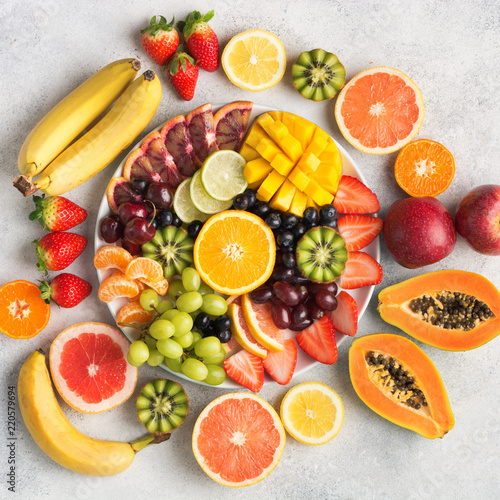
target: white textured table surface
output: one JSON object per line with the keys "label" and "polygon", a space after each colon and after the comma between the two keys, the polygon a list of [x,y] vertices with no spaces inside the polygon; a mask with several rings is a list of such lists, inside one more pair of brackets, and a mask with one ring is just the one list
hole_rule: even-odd
{"label": "white textured table surface", "polygon": [[[0,54],[3,66],[0,88],[0,180],[2,188],[0,199],[0,282],[39,279],[32,240],[42,234],[40,227],[27,219],[34,203],[22,197],[11,185],[21,144],[32,127],[60,99],[106,63],[129,55],[140,59],[144,68],[158,69],[142,51],[139,31],[155,13],[182,20],[191,10],[216,10],[212,24],[223,46],[233,35],[250,28],[262,28],[278,34],[287,49],[288,69],[281,83],[272,89],[254,94],[240,90],[229,82],[221,69],[214,74],[200,72],[198,87],[190,104],[179,99],[162,75],[163,95],[161,106],[144,133],[170,118],[207,102],[248,100],[294,112],[319,124],[346,147],[381,200],[383,217],[391,203],[404,195],[393,178],[394,154],[378,157],[360,153],[343,140],[333,117],[334,101],[312,103],[300,97],[293,88],[290,68],[301,51],[320,47],[336,53],[346,66],[348,79],[365,68],[384,64],[403,70],[420,86],[427,111],[419,137],[437,140],[449,148],[456,160],[456,176],[450,187],[439,199],[452,211],[471,186],[499,182],[500,17],[496,1],[470,0],[462,2],[409,1],[252,1],[120,2],[116,0],[75,2],[52,0],[16,2],[5,0],[0,7]],[[114,322],[106,306],[97,299],[98,280],[92,264],[94,225],[99,202],[121,155],[111,166],[67,196],[88,211],[88,220],[75,230],[89,238],[88,248],[68,270],[92,282],[94,293],[73,311],[52,306],[52,316],[46,329],[34,339],[19,342],[0,335],[0,450],[0,498],[36,498],[83,499],[106,498],[313,499],[317,498],[368,499],[485,499],[498,497],[499,485],[500,373],[498,361],[500,346],[498,339],[478,349],[462,353],[445,352],[419,343],[442,374],[456,419],[455,428],[441,440],[431,441],[394,425],[372,412],[355,394],[348,375],[347,357],[350,339],[341,344],[338,362],[332,366],[319,365],[290,383],[319,380],[335,388],[345,403],[345,422],[339,435],[327,445],[312,448],[288,438],[280,464],[266,480],[252,487],[237,490],[221,487],[202,472],[191,451],[191,433],[196,418],[205,405],[225,391],[183,382],[191,403],[189,418],[167,443],[143,450],[128,471],[111,478],[89,478],[69,472],[47,458],[30,437],[17,411],[16,493],[7,490],[7,385],[15,384],[21,364],[36,347],[46,348],[61,329],[82,321]],[[403,333],[383,322],[376,311],[378,290],[423,272],[444,269],[460,269],[481,273],[500,288],[500,258],[477,255],[459,238],[453,254],[441,262],[413,272],[397,265],[383,248],[384,281],[378,287],[360,324],[358,336],[376,332]],[[141,435],[132,399],[120,407],[98,416],[81,415],[64,404],[63,408],[76,427],[98,438],[129,440]],[[277,408],[288,387],[267,385],[259,394]],[[140,368],[139,384],[166,374],[160,369]]]}

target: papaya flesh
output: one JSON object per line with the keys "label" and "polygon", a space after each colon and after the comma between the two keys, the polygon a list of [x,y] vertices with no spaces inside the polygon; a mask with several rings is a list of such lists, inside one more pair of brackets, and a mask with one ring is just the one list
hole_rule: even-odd
{"label": "papaya flesh", "polygon": [[383,289],[378,296],[379,301],[378,310],[383,320],[401,329],[414,338],[432,346],[449,351],[463,351],[476,348],[490,341],[500,333],[500,292],[491,282],[479,274],[457,270],[444,270],[423,274]]}
{"label": "papaya flesh", "polygon": [[436,368],[430,359],[415,343],[399,335],[381,333],[360,337],[352,343],[349,352],[349,369],[351,381],[357,394],[366,405],[381,416],[398,425],[418,433],[429,439],[441,438],[454,427],[454,418],[443,382]]}

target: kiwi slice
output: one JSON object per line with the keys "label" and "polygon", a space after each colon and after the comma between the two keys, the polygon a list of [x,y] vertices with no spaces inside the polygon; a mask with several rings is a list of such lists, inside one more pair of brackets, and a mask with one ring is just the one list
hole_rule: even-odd
{"label": "kiwi slice", "polygon": [[296,259],[297,265],[306,278],[312,281],[323,283],[331,282],[341,275],[345,267],[348,255],[344,239],[334,229],[324,226],[318,226],[307,231],[299,241],[296,250]]}
{"label": "kiwi slice", "polygon": [[295,87],[302,96],[313,101],[321,101],[330,99],[336,95],[343,86],[345,82],[345,69],[335,54],[329,53],[322,49],[315,49],[301,54],[292,68],[292,73],[293,83]]}
{"label": "kiwi slice", "polygon": [[142,245],[143,256],[157,261],[162,265],[165,278],[170,278],[176,275],[182,274],[183,269],[189,266],[193,263],[193,248],[194,244],[193,239],[189,237],[185,229],[172,226],[168,226],[157,230],[155,235],[152,240]]}
{"label": "kiwi slice", "polygon": [[183,423],[189,412],[189,404],[187,396],[182,386],[175,382],[167,379],[156,379],[146,384],[142,389],[137,399],[136,405],[139,419],[149,432],[154,433],[167,433],[178,427]]}

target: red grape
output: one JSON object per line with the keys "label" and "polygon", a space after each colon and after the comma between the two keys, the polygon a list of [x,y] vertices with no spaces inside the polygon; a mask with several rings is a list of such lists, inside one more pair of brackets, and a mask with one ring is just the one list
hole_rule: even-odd
{"label": "red grape", "polygon": [[291,320],[291,312],[289,308],[285,305],[279,302],[273,302],[271,305],[271,313],[273,321],[276,327],[280,329],[286,329],[290,326]]}
{"label": "red grape", "polygon": [[337,301],[336,297],[333,293],[326,291],[321,291],[315,295],[315,299],[316,303],[321,309],[329,311],[334,311],[337,307]]}
{"label": "red grape", "polygon": [[301,323],[306,320],[310,319],[309,312],[305,304],[300,304],[298,305],[292,309],[291,315],[291,319],[293,323]]}
{"label": "red grape", "polygon": [[308,297],[308,292],[306,287],[304,286],[297,286],[296,289],[299,295],[299,303],[303,303]]}
{"label": "red grape", "polygon": [[310,319],[306,319],[301,323],[290,322],[289,329],[293,331],[301,331],[305,329],[310,326],[313,322],[314,321]]}
{"label": "red grape", "polygon": [[306,301],[306,305],[308,309],[310,317],[314,320],[321,319],[324,315],[324,310],[319,307],[313,300]]}
{"label": "red grape", "polygon": [[292,285],[283,281],[279,281],[274,284],[273,288],[274,292],[276,298],[288,306],[296,306],[300,301],[300,297],[299,293],[296,288]]}
{"label": "red grape", "polygon": [[331,293],[334,295],[338,294],[337,293],[337,285],[335,282],[325,283],[320,283],[310,282],[307,286],[308,290],[311,295],[315,295],[320,292],[322,291],[326,291]]}
{"label": "red grape", "polygon": [[274,281],[278,281],[291,282],[294,277],[294,270],[283,266],[276,266],[272,273],[271,277]]}
{"label": "red grape", "polygon": [[274,296],[273,290],[269,287],[265,286],[261,286],[251,292],[250,297],[252,301],[257,304],[263,304],[271,301]]}

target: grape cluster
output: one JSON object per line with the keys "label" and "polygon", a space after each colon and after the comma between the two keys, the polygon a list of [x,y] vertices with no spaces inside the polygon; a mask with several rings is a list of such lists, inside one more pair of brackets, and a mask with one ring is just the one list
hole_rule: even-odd
{"label": "grape cluster", "polygon": [[[145,333],[137,340],[131,343],[128,355],[128,362],[135,366],[140,366],[145,362],[152,366],[157,366],[163,362],[172,371],[181,372],[189,378],[212,385],[219,385],[226,379],[226,372],[221,364],[225,357],[225,351],[221,345],[231,339],[230,320],[227,314],[227,302],[223,297],[215,294],[211,288],[202,282],[198,273],[194,268],[184,268],[181,279],[174,280],[170,285],[167,296],[172,300],[159,300],[158,294],[153,289],[145,289],[140,296],[140,304],[146,310],[155,312],[156,316]],[[210,334],[197,326],[201,318],[208,318],[208,324],[224,323],[228,328],[218,331],[214,328]]]}

